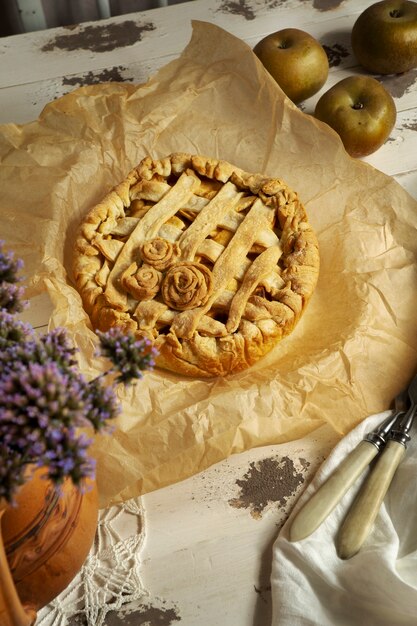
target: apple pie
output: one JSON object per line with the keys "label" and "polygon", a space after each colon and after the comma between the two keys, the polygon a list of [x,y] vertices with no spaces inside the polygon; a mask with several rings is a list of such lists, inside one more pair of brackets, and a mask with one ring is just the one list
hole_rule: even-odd
{"label": "apple pie", "polygon": [[182,153],[175,153],[158,161],[147,157],[98,204],[89,211],[79,228],[75,245],[74,266],[75,283],[94,329],[105,330],[117,325],[138,336],[151,339],[158,352],[157,365],[181,374],[199,377],[221,376],[242,371],[255,363],[293,330],[316,286],[319,268],[319,257],[317,240],[298,195],[281,180],[247,172],[225,161]]}

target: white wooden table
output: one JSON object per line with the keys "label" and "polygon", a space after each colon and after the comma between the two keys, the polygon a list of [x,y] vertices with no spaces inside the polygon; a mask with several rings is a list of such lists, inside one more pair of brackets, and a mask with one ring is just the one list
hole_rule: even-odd
{"label": "white wooden table", "polygon": [[[142,497],[146,520],[146,538],[142,551],[142,580],[148,595],[146,602],[130,607],[130,616],[109,618],[107,624],[180,624],[184,626],[268,626],[271,608],[269,581],[271,545],[291,506],[319,464],[337,441],[337,434],[324,427],[305,439],[288,445],[260,448],[231,458],[186,481]],[[356,16],[373,1],[353,0],[263,0],[195,0],[182,4],[71,27],[0,38],[0,123],[22,123],[34,119],[48,102],[81,85],[111,80],[143,82],[159,68],[180,54],[190,39],[192,19],[213,22],[254,46],[266,34],[285,27],[297,27],[309,32],[327,46],[331,67],[329,80],[322,91],[345,76],[359,71],[350,49],[349,32]],[[365,160],[395,179],[417,199],[417,69],[402,76],[384,78],[384,83],[394,97],[398,112],[397,124],[386,144]],[[39,301],[29,314],[34,326],[42,327],[48,321],[48,306]],[[305,112],[311,112],[321,92],[302,105]],[[287,490],[277,488],[276,477],[287,479]]]}

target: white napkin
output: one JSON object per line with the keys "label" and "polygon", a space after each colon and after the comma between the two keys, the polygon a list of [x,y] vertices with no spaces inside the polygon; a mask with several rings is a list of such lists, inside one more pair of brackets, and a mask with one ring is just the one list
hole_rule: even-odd
{"label": "white napkin", "polygon": [[408,445],[406,455],[396,472],[373,529],[359,552],[349,560],[340,560],[336,553],[335,538],[345,515],[366,474],[362,475],[320,527],[306,539],[293,543],[288,540],[291,520],[302,505],[354,447],[390,413],[386,412],[366,419],[337,445],[300,498],[274,544],[271,581],[273,609],[272,626],[417,626],[417,436]]}

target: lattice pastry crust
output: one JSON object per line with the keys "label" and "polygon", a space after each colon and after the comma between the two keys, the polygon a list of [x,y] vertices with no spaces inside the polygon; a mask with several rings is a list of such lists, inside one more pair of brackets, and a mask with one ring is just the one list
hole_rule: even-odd
{"label": "lattice pastry crust", "polygon": [[133,171],[88,213],[80,227],[75,246],[74,279],[94,328],[104,330],[116,325],[152,339],[159,352],[158,366],[186,375],[211,377],[238,372],[252,365],[293,329],[313,292],[318,278],[319,258],[317,241],[298,196],[283,181],[258,174],[250,174],[224,161],[176,152],[161,160],[143,159]]}

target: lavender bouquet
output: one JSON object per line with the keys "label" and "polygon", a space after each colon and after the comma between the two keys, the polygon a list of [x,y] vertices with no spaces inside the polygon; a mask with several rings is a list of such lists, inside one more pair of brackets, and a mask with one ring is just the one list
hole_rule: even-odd
{"label": "lavender bouquet", "polygon": [[44,466],[48,468],[48,476],[58,487],[67,476],[82,490],[86,479],[94,477],[96,464],[87,451],[92,441],[85,433],[85,428],[97,432],[110,432],[109,422],[120,410],[114,387],[119,383],[129,384],[143,376],[143,372],[154,366],[154,351],[147,340],[138,340],[116,328],[104,333],[99,332],[100,352],[110,362],[107,371],[88,381],[78,369],[75,350],[72,346],[64,329],[58,328],[39,337],[31,326],[19,320],[16,316],[23,308],[23,290],[19,285],[22,262],[3,250],[4,243],[0,242],[0,495],[0,499],[12,503],[18,487],[27,479],[27,466]]}

